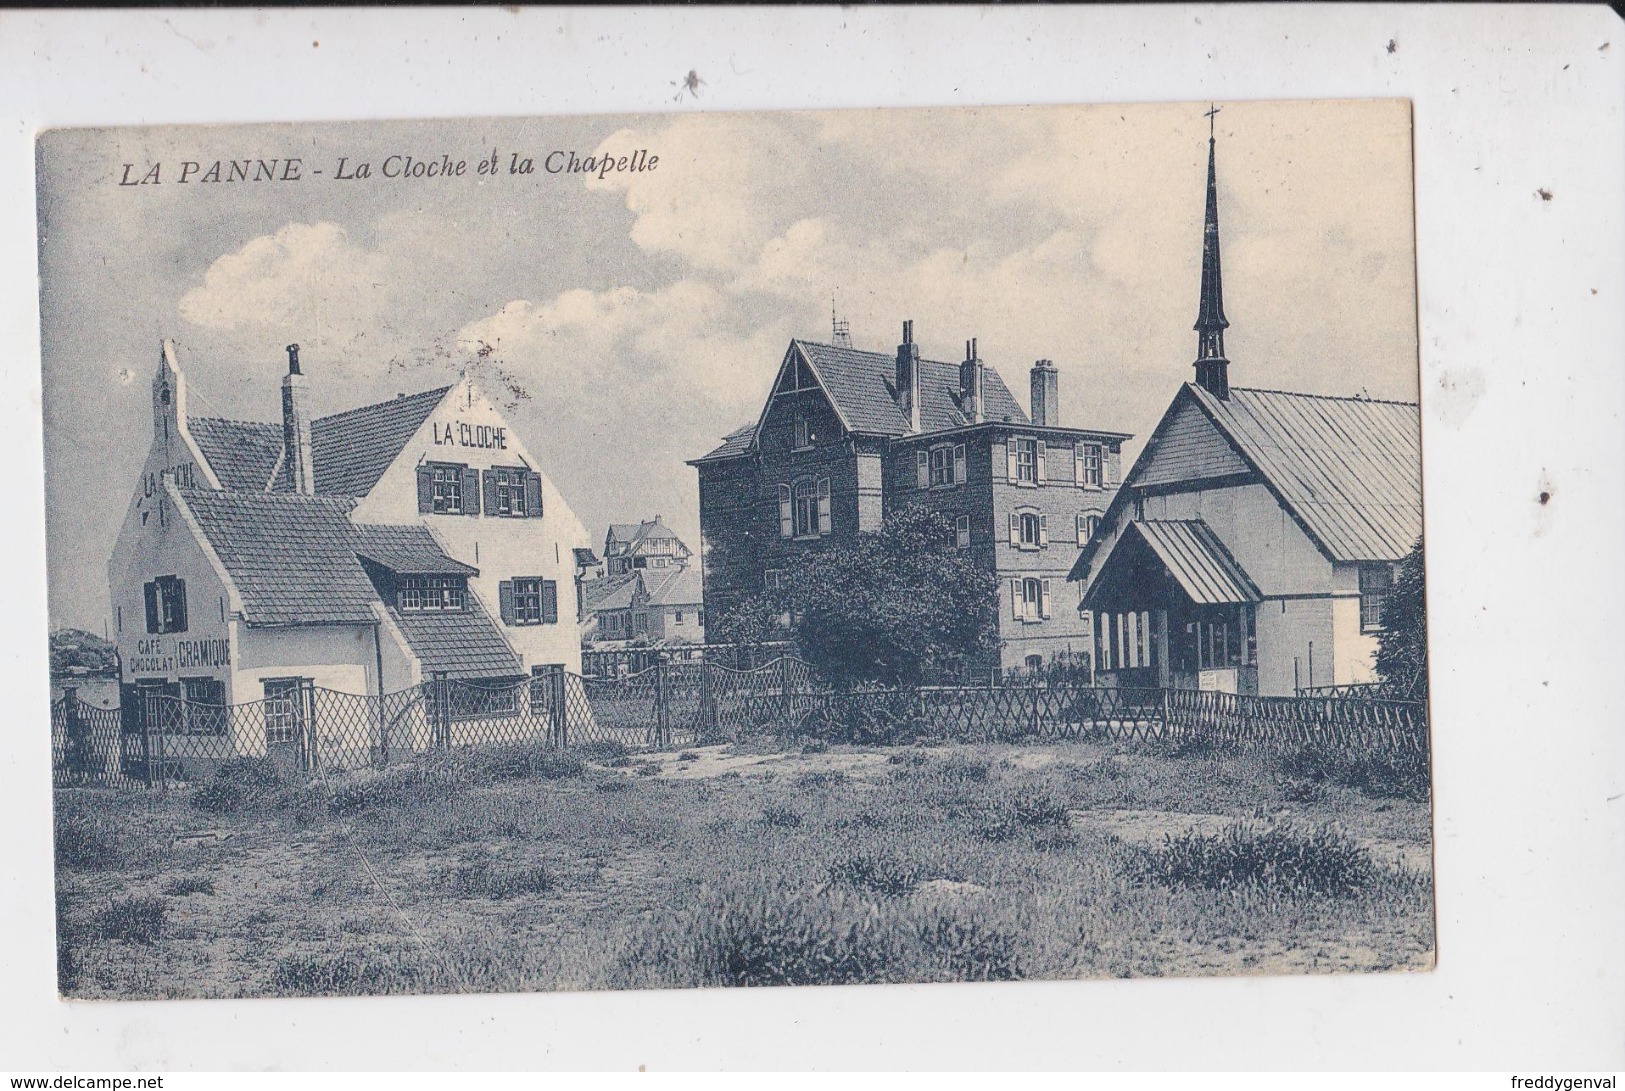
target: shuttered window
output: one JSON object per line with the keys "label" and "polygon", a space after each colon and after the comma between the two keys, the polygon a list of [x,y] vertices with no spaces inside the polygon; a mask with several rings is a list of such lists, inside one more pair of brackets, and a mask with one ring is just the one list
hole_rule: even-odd
{"label": "shuttered window", "polygon": [[831,483],[830,478],[818,478],[817,487],[817,519],[818,535],[830,535],[832,528],[832,515],[831,508],[832,504]]}
{"label": "shuttered window", "polygon": [[479,515],[479,472],[463,464],[427,463],[417,469],[418,505],[419,512],[425,514]]}
{"label": "shuttered window", "polygon": [[918,489],[926,489],[931,485],[929,452],[922,450],[916,453],[916,484]]}
{"label": "shuttered window", "polygon": [[1098,531],[1101,519],[1100,514],[1093,512],[1084,512],[1076,515],[1076,541],[1079,546],[1087,544],[1095,535]]}
{"label": "shuttered window", "polygon": [[792,502],[792,488],[787,484],[779,484],[778,490],[779,531],[782,538],[789,538],[795,535]]}
{"label": "shuttered window", "polygon": [[955,530],[955,545],[960,548],[967,548],[970,544],[970,517],[966,515],[956,517]]}
{"label": "shuttered window", "polygon": [[965,444],[958,444],[953,447],[953,479],[956,484],[964,484],[967,480],[967,449]]}
{"label": "shuttered window", "polygon": [[1087,487],[1101,487],[1104,482],[1104,463],[1102,447],[1098,444],[1079,442],[1074,449],[1074,463],[1075,483]]}
{"label": "shuttered window", "polygon": [[1017,484],[1036,485],[1041,481],[1044,443],[1031,438],[1012,437],[1008,442],[1008,471],[1010,480]]}
{"label": "shuttered window", "polygon": [[187,631],[187,605],[184,579],[173,576],[162,576],[144,584],[144,596],[147,632],[153,634],[178,633]]}
{"label": "shuttered window", "polygon": [[1011,580],[1012,612],[1013,619],[1028,622],[1035,622],[1051,618],[1051,580],[1031,577],[1018,577]]}
{"label": "shuttered window", "polygon": [[483,472],[484,513],[488,515],[516,518],[533,518],[542,516],[540,476],[522,467],[494,467]]}
{"label": "shuttered window", "polygon": [[503,622],[508,625],[518,626],[558,623],[557,582],[537,577],[517,577],[499,584],[499,604]]}

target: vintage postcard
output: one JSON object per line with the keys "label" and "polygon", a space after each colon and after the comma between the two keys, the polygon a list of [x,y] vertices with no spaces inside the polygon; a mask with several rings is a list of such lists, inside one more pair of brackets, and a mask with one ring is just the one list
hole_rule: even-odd
{"label": "vintage postcard", "polygon": [[1410,107],[1378,100],[511,119],[47,131],[38,140],[59,991],[110,999],[834,984],[1430,969],[1434,942]]}

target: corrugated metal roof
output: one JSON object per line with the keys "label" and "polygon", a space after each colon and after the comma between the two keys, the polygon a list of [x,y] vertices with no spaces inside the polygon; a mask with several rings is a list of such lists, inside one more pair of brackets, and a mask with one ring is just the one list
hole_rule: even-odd
{"label": "corrugated metal roof", "polygon": [[446,555],[427,527],[422,525],[381,525],[359,524],[354,527],[356,538],[355,551],[357,555],[397,574],[414,575],[478,575],[478,569]]}
{"label": "corrugated metal roof", "polygon": [[261,493],[266,490],[284,447],[281,424],[239,421],[216,418],[188,417],[187,429],[224,489]]}
{"label": "corrugated metal roof", "polygon": [[1171,576],[1178,582],[1192,602],[1199,605],[1254,603],[1261,601],[1262,595],[1242,567],[1237,563],[1210,528],[1201,520],[1186,521],[1136,521],[1128,524],[1157,555]]}
{"label": "corrugated metal roof", "polygon": [[1417,404],[1232,387],[1229,399],[1221,399],[1193,383],[1185,388],[1259,472],[1331,558],[1338,561],[1397,560],[1407,554],[1422,531],[1419,410]]}
{"label": "corrugated metal roof", "polygon": [[403,611],[391,606],[388,611],[418,659],[425,675],[441,672],[457,677],[513,677],[523,674],[522,663],[476,596],[469,593],[465,611]]}
{"label": "corrugated metal roof", "polygon": [[316,419],[311,423],[312,455],[316,491],[322,494],[359,497],[366,495],[449,391],[448,386]]}
{"label": "corrugated metal roof", "polygon": [[238,588],[248,623],[267,625],[369,623],[376,619],[373,610],[378,595],[354,554],[354,530],[348,516],[355,502],[347,498],[194,489],[177,491]]}

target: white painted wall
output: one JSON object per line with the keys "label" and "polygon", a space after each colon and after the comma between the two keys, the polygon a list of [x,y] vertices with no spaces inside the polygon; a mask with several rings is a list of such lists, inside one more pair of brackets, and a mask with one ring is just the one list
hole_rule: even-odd
{"label": "white painted wall", "polygon": [[[563,663],[569,671],[580,671],[580,640],[572,548],[594,546],[590,536],[542,467],[488,398],[466,377],[455,385],[407,444],[370,493],[358,505],[352,517],[356,523],[389,524],[425,523],[449,555],[480,569],[469,584],[494,620],[500,625],[498,582],[516,577],[539,577],[557,582],[559,623],[529,626],[503,626],[503,631],[526,666]],[[491,516],[424,515],[418,512],[416,470],[426,460],[460,463],[480,469],[523,465],[540,475],[544,516],[538,518],[513,519]],[[472,447],[443,442],[449,429],[454,438],[459,424],[504,429],[504,448]]]}

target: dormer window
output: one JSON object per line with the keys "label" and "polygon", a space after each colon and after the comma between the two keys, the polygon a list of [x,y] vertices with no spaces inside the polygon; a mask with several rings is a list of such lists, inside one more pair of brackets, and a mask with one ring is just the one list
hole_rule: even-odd
{"label": "dormer window", "polygon": [[466,610],[466,582],[456,577],[420,576],[399,577],[397,588],[398,607],[404,612],[461,611]]}

